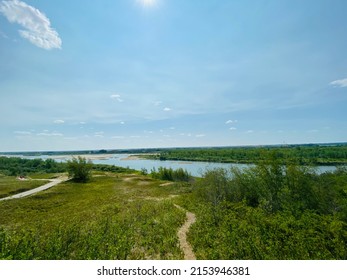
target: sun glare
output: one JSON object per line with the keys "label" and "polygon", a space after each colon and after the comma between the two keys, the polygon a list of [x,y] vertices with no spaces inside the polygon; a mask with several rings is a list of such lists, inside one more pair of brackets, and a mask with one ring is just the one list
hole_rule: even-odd
{"label": "sun glare", "polygon": [[150,7],[155,5],[157,1],[158,0],[137,0],[138,3],[145,7]]}

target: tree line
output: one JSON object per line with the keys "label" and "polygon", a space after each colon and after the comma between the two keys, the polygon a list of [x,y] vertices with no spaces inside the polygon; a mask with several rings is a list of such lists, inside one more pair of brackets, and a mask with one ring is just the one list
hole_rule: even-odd
{"label": "tree line", "polygon": [[91,170],[97,171],[114,172],[121,173],[135,171],[128,168],[119,167],[114,165],[92,164],[92,162],[80,156],[74,157],[66,162],[57,162],[52,159],[26,159],[14,157],[0,157],[0,173],[9,176],[25,176],[29,175],[33,173],[57,173],[68,172],[70,176],[74,181],[79,182],[87,182],[91,177]]}
{"label": "tree line", "polygon": [[260,147],[241,147],[219,148],[189,148],[167,149],[153,155],[145,156],[148,158],[162,160],[175,160],[198,161],[204,161],[228,163],[259,163],[263,161],[269,153],[274,154],[277,158],[295,162],[302,165],[308,164],[315,165],[347,165],[347,145],[341,145],[332,146],[312,145],[299,145],[276,147],[278,146]]}
{"label": "tree line", "polygon": [[0,172],[5,175],[12,176],[16,176],[20,175],[24,176],[31,173],[58,173],[66,171],[66,164],[57,162],[52,159],[45,159],[47,160],[39,159],[26,159],[14,157],[0,157]]}

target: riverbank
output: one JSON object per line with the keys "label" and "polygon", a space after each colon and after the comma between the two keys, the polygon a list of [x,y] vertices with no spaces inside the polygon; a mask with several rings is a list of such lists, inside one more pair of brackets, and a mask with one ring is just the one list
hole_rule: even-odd
{"label": "riverbank", "polygon": [[143,158],[155,160],[173,160],[177,161],[225,163],[238,164],[256,164],[266,162],[275,158],[281,160],[284,164],[289,163],[293,163],[301,165],[318,166],[336,166],[347,165],[347,145],[343,143],[344,144],[328,145],[303,145],[281,146],[271,146],[223,148],[188,148],[166,149],[154,155],[144,154],[139,156]]}

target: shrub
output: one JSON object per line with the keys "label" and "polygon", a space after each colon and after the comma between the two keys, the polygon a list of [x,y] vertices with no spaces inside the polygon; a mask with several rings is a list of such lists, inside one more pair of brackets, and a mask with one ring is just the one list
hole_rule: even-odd
{"label": "shrub", "polygon": [[88,161],[84,158],[80,156],[79,155],[76,159],[75,156],[73,159],[68,161],[67,164],[67,168],[69,176],[72,177],[72,181],[78,182],[85,183],[89,181],[91,177],[91,172],[93,165],[91,161],[90,160]]}
{"label": "shrub", "polygon": [[171,181],[180,182],[187,182],[191,179],[191,175],[185,170],[181,168],[174,170],[171,168],[167,168],[159,167],[158,171],[156,171],[154,167],[151,171],[151,176],[156,179]]}

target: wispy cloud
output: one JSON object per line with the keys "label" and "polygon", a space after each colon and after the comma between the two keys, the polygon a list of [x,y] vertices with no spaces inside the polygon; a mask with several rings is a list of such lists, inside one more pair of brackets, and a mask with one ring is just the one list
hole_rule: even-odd
{"label": "wispy cloud", "polygon": [[231,127],[228,129],[232,130],[236,130],[238,128],[235,127]]}
{"label": "wispy cloud", "polygon": [[343,79],[337,80],[331,82],[330,85],[332,85],[336,87],[347,87],[347,78]]}
{"label": "wispy cloud", "polygon": [[231,124],[236,123],[239,121],[235,120],[229,120],[224,123],[226,124]]}
{"label": "wispy cloud", "polygon": [[62,124],[66,122],[63,120],[57,119],[59,120],[55,120],[54,123],[57,124]]}
{"label": "wispy cloud", "polygon": [[58,34],[51,26],[50,20],[42,12],[35,8],[29,5],[22,1],[14,0],[10,1],[2,1],[0,4],[0,12],[7,18],[9,22],[18,24],[22,26],[25,30],[19,30],[19,35],[28,40],[33,44],[39,47],[47,50],[56,48],[60,49],[62,45],[62,41]]}
{"label": "wispy cloud", "polygon": [[194,136],[198,138],[199,138],[207,136],[204,134],[198,134]]}
{"label": "wispy cloud", "polygon": [[60,137],[64,135],[62,133],[54,132],[47,132],[45,131],[43,132],[35,134],[38,136],[43,136],[52,137],[56,136],[54,137]]}
{"label": "wispy cloud", "polygon": [[95,132],[94,135],[94,137],[98,137],[103,138],[104,136],[104,132],[102,131],[98,131],[100,132]]}
{"label": "wispy cloud", "polygon": [[20,135],[30,135],[33,134],[29,131],[14,131],[15,134]]}
{"label": "wispy cloud", "polygon": [[172,111],[172,109],[168,107],[166,107],[162,110],[167,112]]}
{"label": "wispy cloud", "polygon": [[114,100],[117,100],[119,102],[123,102],[123,99],[120,98],[122,97],[118,94],[113,94],[109,96],[111,97],[110,98]]}

